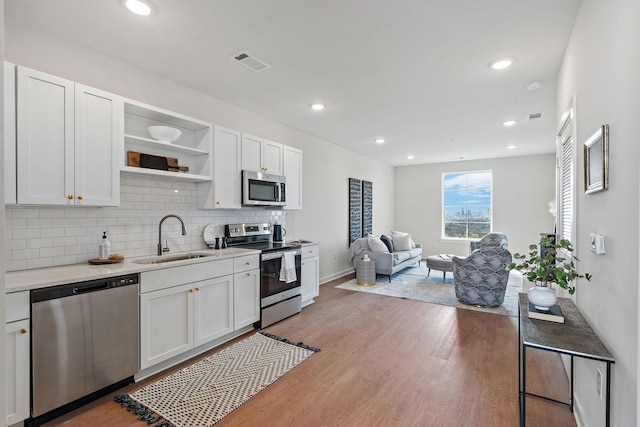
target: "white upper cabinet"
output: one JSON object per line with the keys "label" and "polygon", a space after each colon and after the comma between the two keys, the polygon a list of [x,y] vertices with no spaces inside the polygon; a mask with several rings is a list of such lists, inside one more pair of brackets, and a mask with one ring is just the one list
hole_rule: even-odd
{"label": "white upper cabinet", "polygon": [[17,203],[16,182],[16,120],[15,65],[8,62],[4,62],[4,196],[6,205],[13,205]]}
{"label": "white upper cabinet", "polygon": [[241,132],[215,125],[214,130],[213,153],[213,183],[198,183],[198,195],[200,209],[241,209]]}
{"label": "white upper cabinet", "polygon": [[76,83],[75,88],[75,174],[75,190],[76,196],[83,205],[98,206],[112,206],[119,205],[120,191],[120,180],[119,169],[123,130],[123,104],[121,100],[116,100],[114,95]]}
{"label": "white upper cabinet", "polygon": [[282,175],[284,174],[283,161],[283,144],[278,143],[268,140],[264,140],[262,147],[262,162],[264,166],[264,171],[271,174]]}
{"label": "white upper cabinet", "polygon": [[242,153],[241,155],[242,169],[260,172],[265,172],[276,175],[283,175],[284,171],[283,166],[283,145],[275,142],[244,133],[242,133]]}
{"label": "white upper cabinet", "polygon": [[284,176],[286,177],[286,202],[285,209],[293,210],[295,209],[299,210],[302,209],[302,151],[292,147],[284,146],[283,157]]}
{"label": "white upper cabinet", "polygon": [[23,204],[106,206],[117,206],[119,202],[119,170],[115,167],[118,163],[118,148],[122,137],[121,100],[114,95],[84,86],[59,77],[17,66],[17,203]]}
{"label": "white upper cabinet", "polygon": [[[129,173],[143,175],[151,175],[169,178],[199,182],[210,182],[212,178],[212,164],[210,156],[212,150],[213,134],[213,124],[155,107],[127,99],[124,103],[124,145],[123,160],[121,171]],[[180,130],[180,135],[177,140],[170,142],[159,141],[152,138],[148,131],[149,126],[163,126],[172,127]],[[153,156],[154,162],[161,159],[166,159],[167,169],[159,169],[144,167],[140,167],[140,154]]]}

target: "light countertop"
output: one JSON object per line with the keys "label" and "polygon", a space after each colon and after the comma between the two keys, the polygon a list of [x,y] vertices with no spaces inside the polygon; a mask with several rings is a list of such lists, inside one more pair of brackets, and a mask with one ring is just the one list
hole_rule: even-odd
{"label": "light countertop", "polygon": [[177,256],[186,253],[206,254],[210,256],[175,261],[157,264],[139,264],[134,261],[155,259],[162,257],[150,256],[127,259],[121,263],[98,265],[92,265],[88,263],[42,268],[9,272],[5,274],[6,293],[10,293],[90,280],[99,279],[154,270],[163,269],[184,265],[194,264],[255,254],[260,254],[260,251],[240,248],[229,248],[216,250],[206,249],[165,255],[165,257]]}

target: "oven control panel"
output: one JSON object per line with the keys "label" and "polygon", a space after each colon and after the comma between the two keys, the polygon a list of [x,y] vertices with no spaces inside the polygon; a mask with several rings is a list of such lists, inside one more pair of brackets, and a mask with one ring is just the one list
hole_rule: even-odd
{"label": "oven control panel", "polygon": [[252,224],[233,224],[225,225],[225,235],[228,237],[254,236],[259,235],[271,235],[271,225],[268,223],[254,223]]}

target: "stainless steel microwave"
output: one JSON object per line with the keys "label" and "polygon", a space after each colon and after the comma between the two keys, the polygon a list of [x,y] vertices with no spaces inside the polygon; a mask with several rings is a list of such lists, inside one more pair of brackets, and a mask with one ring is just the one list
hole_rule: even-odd
{"label": "stainless steel microwave", "polygon": [[285,197],[286,191],[286,178],[283,176],[252,171],[242,170],[242,205],[247,206],[285,206],[286,202]]}

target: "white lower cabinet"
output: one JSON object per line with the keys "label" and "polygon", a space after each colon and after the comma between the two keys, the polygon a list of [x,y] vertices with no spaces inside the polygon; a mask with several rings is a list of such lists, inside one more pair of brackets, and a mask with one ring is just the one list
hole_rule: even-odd
{"label": "white lower cabinet", "polygon": [[260,319],[260,259],[259,255],[249,255],[235,258],[234,259],[234,329],[239,329],[243,327],[251,325]]}
{"label": "white lower cabinet", "polygon": [[140,369],[144,370],[211,342],[224,337],[259,320],[260,313],[259,304],[259,254],[251,255],[154,270],[141,273],[140,290]]}
{"label": "white lower cabinet", "polygon": [[12,425],[29,418],[30,412],[30,345],[29,292],[21,292],[6,295],[6,318],[5,335],[6,363],[5,367],[6,381],[5,387],[6,395],[6,425]]}
{"label": "white lower cabinet", "polygon": [[251,325],[260,319],[260,306],[259,302],[260,284],[260,272],[258,269],[234,274],[234,328],[237,329]]}
{"label": "white lower cabinet", "polygon": [[231,275],[195,283],[194,288],[194,347],[195,347],[225,335],[234,331],[234,314],[232,310],[234,299],[234,280]]}
{"label": "white lower cabinet", "polygon": [[319,295],[319,244],[313,244],[311,245],[306,245],[302,247],[301,274],[301,285],[302,307],[314,303],[313,298]]}
{"label": "white lower cabinet", "polygon": [[233,275],[220,277],[141,294],[140,299],[141,333],[141,369],[145,369],[233,331]]}
{"label": "white lower cabinet", "polygon": [[191,284],[187,284],[140,295],[141,337],[141,369],[145,369],[157,363],[167,360],[188,350],[193,347],[193,293]]}

